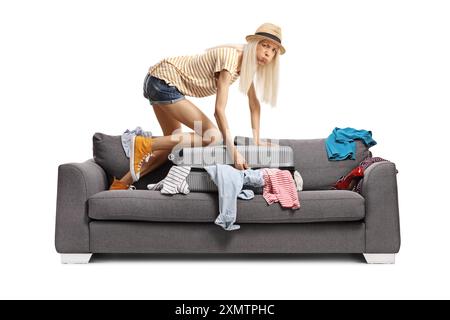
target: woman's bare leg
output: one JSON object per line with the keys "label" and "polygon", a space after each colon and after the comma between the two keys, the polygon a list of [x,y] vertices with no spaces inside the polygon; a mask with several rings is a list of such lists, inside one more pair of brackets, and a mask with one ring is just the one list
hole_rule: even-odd
{"label": "woman's bare leg", "polygon": [[167,105],[164,109],[165,113],[171,118],[176,120],[190,128],[201,138],[201,145],[205,146],[214,143],[222,141],[222,135],[220,131],[217,127],[200,109],[187,99],[184,99],[173,104]]}
{"label": "woman's bare leg", "polygon": [[[142,177],[159,167],[168,160],[168,156],[171,152],[173,147],[177,146],[197,146],[202,143],[202,138],[194,133],[185,133],[168,136],[154,138],[152,146],[153,148],[153,155],[148,162],[144,164],[141,170],[140,177]],[[130,172],[129,172],[119,180],[128,185],[133,184],[133,179]],[[168,141],[162,140],[162,138],[170,137],[172,136],[176,136],[183,141],[189,141],[189,144],[184,143]],[[155,141],[159,142],[158,143],[156,148],[155,146]],[[160,148],[165,148],[165,149],[158,149]],[[168,146],[167,150],[166,146]]]}
{"label": "woman's bare leg", "polygon": [[[153,109],[163,131],[164,137],[153,138],[152,146],[154,157],[151,157],[148,163],[145,163],[141,171],[141,177],[157,168],[163,164],[172,150],[176,146],[192,146],[207,145],[215,142],[221,139],[221,133],[211,120],[199,109],[192,103],[186,99],[173,104],[167,105],[154,105]],[[131,184],[133,180],[129,171],[121,180],[124,184]],[[181,122],[196,132],[182,133],[181,130]]]}

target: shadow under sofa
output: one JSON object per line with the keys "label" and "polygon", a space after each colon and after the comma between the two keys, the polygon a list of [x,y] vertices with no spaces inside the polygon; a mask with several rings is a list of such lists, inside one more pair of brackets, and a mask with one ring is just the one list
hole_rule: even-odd
{"label": "shadow under sofa", "polygon": [[[242,227],[236,231],[226,231],[214,224],[218,211],[218,193],[204,192],[191,192],[187,194],[165,195],[157,191],[144,190],[147,184],[157,182],[164,178],[172,164],[170,160],[134,184],[139,190],[108,190],[113,176],[120,177],[127,173],[129,164],[121,145],[120,136],[111,136],[97,132],[93,138],[94,158],[81,163],[68,163],[58,166],[58,178],[55,241],[56,251],[61,254],[62,263],[88,263],[94,253],[259,253],[362,253],[368,263],[393,263],[400,248],[400,233],[396,170],[395,163],[387,161],[374,163],[365,172],[361,194],[345,190],[330,189],[338,179],[349,172],[371,153],[360,140],[356,141],[355,160],[329,161],[325,149],[325,139],[281,139],[276,142],[293,148],[295,168],[301,173],[303,180],[303,190],[298,192],[301,205],[299,210],[284,209],[277,202],[269,206],[259,193],[251,200],[237,200],[237,223]],[[236,140],[252,144],[251,138],[240,138]]]}

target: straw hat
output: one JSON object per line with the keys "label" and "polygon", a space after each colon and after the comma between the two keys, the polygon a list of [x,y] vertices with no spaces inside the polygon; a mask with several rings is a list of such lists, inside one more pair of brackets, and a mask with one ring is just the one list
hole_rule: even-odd
{"label": "straw hat", "polygon": [[281,45],[282,35],[281,28],[273,24],[269,23],[265,23],[259,27],[256,31],[254,35],[248,35],[246,38],[247,42],[254,39],[259,40],[264,40],[264,39],[273,41],[280,45],[280,53],[281,55],[285,53],[286,52],[285,48]]}

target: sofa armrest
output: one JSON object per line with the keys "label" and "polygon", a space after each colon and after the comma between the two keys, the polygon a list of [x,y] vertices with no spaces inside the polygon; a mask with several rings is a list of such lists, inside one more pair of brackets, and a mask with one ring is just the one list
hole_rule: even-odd
{"label": "sofa armrest", "polygon": [[91,159],[81,163],[70,163],[59,165],[58,170],[57,203],[56,212],[55,245],[57,253],[89,253],[90,249],[89,240],[89,221],[87,209],[87,199],[92,195],[102,191],[107,190],[108,186],[107,176],[103,169]]}
{"label": "sofa armrest", "polygon": [[365,218],[366,238],[366,253],[397,253],[400,248],[400,231],[399,218],[398,195],[396,175],[398,172],[394,163],[386,161],[382,161],[370,165],[365,172],[362,187],[362,194],[365,199],[365,206],[366,214]]}

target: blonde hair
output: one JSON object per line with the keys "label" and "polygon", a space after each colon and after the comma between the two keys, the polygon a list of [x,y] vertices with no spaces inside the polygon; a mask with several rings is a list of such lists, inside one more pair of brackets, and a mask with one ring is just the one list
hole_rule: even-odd
{"label": "blonde hair", "polygon": [[279,78],[279,53],[277,52],[270,64],[263,66],[258,65],[256,55],[257,45],[261,40],[254,39],[256,40],[251,40],[245,45],[228,44],[206,49],[208,50],[225,47],[231,47],[239,50],[243,50],[242,66],[241,67],[239,89],[243,94],[247,95],[251,85],[256,77],[256,82],[255,89],[259,98],[265,103],[269,104],[273,107],[275,107],[277,103]]}

